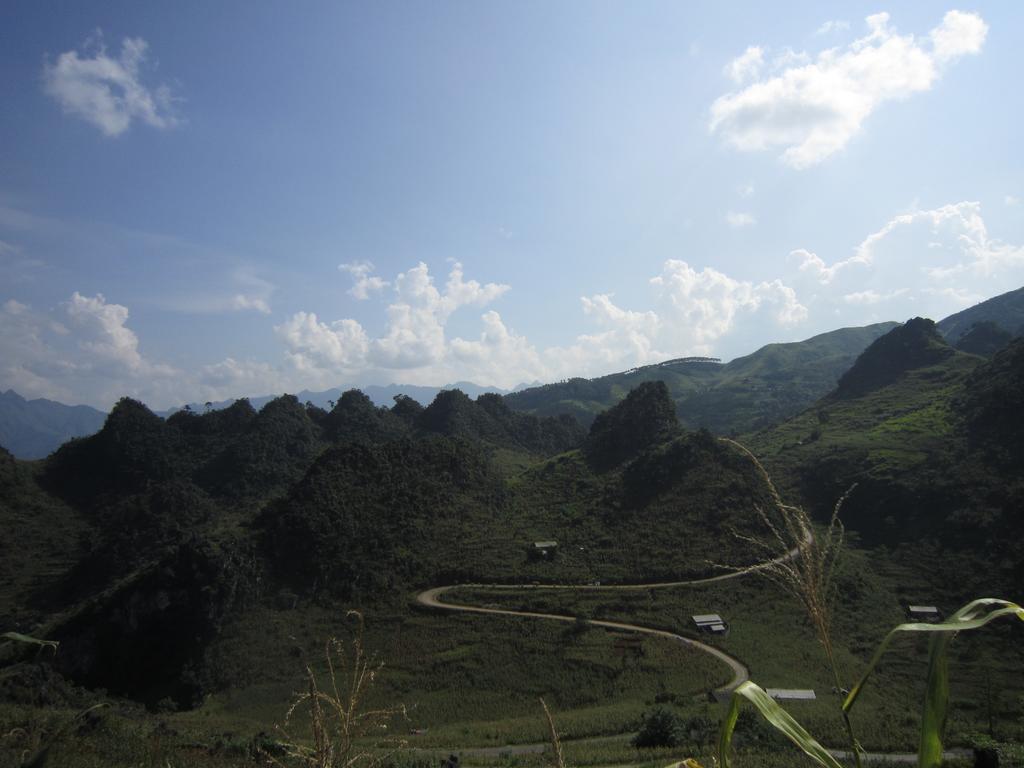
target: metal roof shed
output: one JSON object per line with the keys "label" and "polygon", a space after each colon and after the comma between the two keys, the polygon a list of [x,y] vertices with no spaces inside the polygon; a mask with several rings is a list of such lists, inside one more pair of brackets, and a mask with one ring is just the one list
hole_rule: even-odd
{"label": "metal roof shed", "polygon": [[806,689],[785,689],[769,688],[765,691],[770,697],[776,700],[816,700],[816,695],[814,690]]}

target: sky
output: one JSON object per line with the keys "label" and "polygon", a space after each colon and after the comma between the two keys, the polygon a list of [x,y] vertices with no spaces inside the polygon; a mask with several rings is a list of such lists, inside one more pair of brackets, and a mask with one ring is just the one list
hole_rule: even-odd
{"label": "sky", "polygon": [[389,383],[441,385],[461,380],[502,387],[608,373],[683,355],[741,356],[771,342],[795,341],[841,327],[921,316],[937,319],[1024,284],[1023,3],[853,3],[603,2],[129,2],[86,3],[8,0],[0,14],[0,390],[105,408],[126,395],[157,408],[240,396]]}

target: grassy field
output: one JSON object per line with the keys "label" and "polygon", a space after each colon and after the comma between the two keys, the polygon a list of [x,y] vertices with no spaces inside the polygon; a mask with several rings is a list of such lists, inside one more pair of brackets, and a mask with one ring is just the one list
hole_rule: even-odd
{"label": "grassy field", "polygon": [[[574,624],[525,619],[425,612],[399,600],[389,606],[366,606],[368,644],[386,663],[370,704],[404,703],[409,719],[392,725],[413,747],[402,759],[413,763],[435,753],[466,750],[466,765],[531,767],[549,763],[550,755],[473,754],[471,748],[546,742],[548,729],[537,699],[543,696],[553,710],[571,765],[663,765],[687,755],[708,753],[722,709],[704,694],[730,677],[727,668],[710,657],[669,643],[646,639],[640,659],[617,655],[614,634]],[[54,766],[217,766],[259,764],[259,744],[272,742],[294,692],[304,689],[303,667],[308,661],[323,675],[323,640],[348,636],[352,628],[342,609],[301,603],[291,610],[258,605],[229,627],[212,651],[227,692],[210,696],[198,710],[151,715],[136,705],[115,702],[84,723],[70,718],[86,705],[42,708],[6,705],[0,709],[0,757],[9,759],[33,740],[54,742]],[[827,745],[842,746],[844,741],[828,671],[797,604],[768,581],[750,576],[712,586],[613,593],[566,591],[497,592],[467,588],[449,594],[452,600],[592,618],[620,619],[690,634],[690,615],[718,611],[730,624],[730,636],[714,642],[749,666],[754,680],[765,687],[815,688],[818,701],[791,703],[789,710]],[[990,631],[959,637],[954,646],[951,744],[968,744],[973,734],[991,732],[1001,739],[1020,740],[1024,665],[1016,627],[995,627]],[[839,661],[852,680],[886,629],[902,620],[904,603],[928,596],[930,582],[877,552],[851,551],[838,584],[845,597],[836,619]],[[877,751],[913,751],[926,655],[920,642],[900,642],[871,683],[853,719],[864,746]],[[636,750],[628,742],[643,713],[656,704],[670,708],[691,726],[689,743],[673,750]],[[796,756],[766,726],[745,717],[739,729],[740,765],[772,767]]]}
{"label": "grassy field", "polygon": [[[697,637],[689,616],[701,613],[718,612],[731,624],[728,637],[711,641],[749,666],[753,680],[764,687],[815,689],[818,700],[790,704],[792,713],[825,743],[840,746],[845,740],[830,672],[797,601],[763,580],[751,577],[710,586],[626,593],[539,591],[512,593],[465,589],[448,594],[452,601],[604,619],[628,617],[634,623],[668,629]],[[986,632],[961,635],[953,646],[952,679],[954,706],[949,731],[952,743],[967,744],[974,733],[990,731],[1019,739],[1024,689],[1024,660],[1015,626],[998,626]],[[882,552],[849,552],[838,588],[845,597],[836,614],[837,657],[849,683],[858,675],[887,630],[905,619],[904,605],[928,597],[930,582],[887,560]],[[882,751],[914,750],[926,661],[926,642],[900,640],[873,679],[853,716],[860,737],[866,748]],[[683,696],[673,704],[687,717],[705,705]],[[941,606],[948,612],[959,606]]]}

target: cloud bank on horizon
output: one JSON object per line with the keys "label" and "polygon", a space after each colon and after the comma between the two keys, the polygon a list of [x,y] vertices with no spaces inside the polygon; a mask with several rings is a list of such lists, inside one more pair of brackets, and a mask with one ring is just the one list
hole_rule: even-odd
{"label": "cloud bank on horizon", "polygon": [[[229,358],[188,371],[143,356],[137,334],[128,326],[128,307],[75,292],[55,310],[42,313],[12,298],[0,307],[0,385],[30,396],[107,405],[126,393],[162,408],[191,400],[215,400],[248,394],[330,388],[345,383],[402,382],[440,384],[462,379],[508,388],[520,383],[605,374],[682,355],[712,355],[724,338],[745,328],[761,327],[792,340],[841,326],[905,318],[906,311],[938,319],[1024,282],[1024,247],[990,237],[979,203],[966,201],[897,215],[854,247],[852,255],[829,262],[808,249],[797,249],[779,259],[786,277],[758,283],[737,279],[711,267],[696,268],[682,260],[665,260],[660,273],[646,279],[649,307],[619,307],[611,293],[580,297],[580,309],[594,329],[556,346],[538,346],[508,326],[495,308],[481,313],[479,335],[470,339],[448,333],[448,320],[460,309],[489,307],[512,290],[511,286],[466,279],[462,264],[454,262],[441,288],[423,261],[388,281],[373,274],[368,262],[346,270],[360,299],[370,280],[387,308],[385,330],[375,337],[355,318],[321,319],[314,312],[298,311],[262,331],[284,348],[278,363]],[[908,269],[920,277],[913,287],[892,288]]]}
{"label": "cloud bank on horizon", "polygon": [[[987,210],[973,193],[930,192],[931,206],[891,204],[867,223],[822,243],[821,228],[804,227],[775,191],[814,175],[807,170],[841,162],[844,148],[871,130],[872,116],[933,90],[963,59],[983,54],[991,25],[979,12],[949,10],[924,34],[902,33],[886,12],[866,17],[861,34],[845,19],[816,20],[805,37],[818,51],[754,41],[725,64],[706,65],[731,90],[687,105],[699,134],[697,169],[716,143],[726,147],[694,195],[715,200],[698,215],[683,206],[665,219],[685,217],[685,224],[656,244],[657,257],[628,252],[613,259],[635,265],[626,278],[605,278],[600,260],[589,263],[588,288],[560,291],[559,305],[537,306],[534,279],[570,284],[548,251],[533,264],[543,276],[494,271],[486,254],[459,242],[442,268],[439,248],[402,247],[394,256],[370,237],[339,251],[317,261],[279,245],[273,270],[242,247],[195,245],[185,236],[82,227],[74,211],[42,217],[9,202],[20,198],[0,183],[0,389],[105,408],[126,394],[160,408],[187,402],[348,385],[395,382],[439,385],[463,379],[503,387],[609,373],[684,355],[736,356],[772,341],[800,339],[835,328],[922,315],[937,319],[1024,283],[1024,244],[1024,230],[1016,226],[1022,190],[986,188]],[[55,125],[91,125],[84,138],[104,147],[104,163],[138,139],[144,167],[170,142],[213,128],[214,120],[196,121],[183,131],[183,86],[156,74],[155,44],[141,36],[125,36],[115,51],[98,30],[81,45],[44,59],[35,89]],[[172,355],[155,342],[184,317],[197,341],[203,329],[244,328],[245,349],[221,348],[205,355]],[[273,125],[253,128],[257,159],[285,169],[294,155],[270,156],[271,149],[306,143],[306,123],[287,135],[287,116],[272,112]],[[528,254],[538,236],[511,218],[480,226],[497,235],[503,254]],[[389,163],[409,162],[390,125],[367,123],[373,149]],[[202,198],[203,159],[183,170],[182,193]],[[352,201],[340,193],[338,233],[361,223],[366,211],[343,218]],[[101,253],[117,240],[108,259],[73,255],[80,243],[93,242]],[[652,225],[645,219],[606,236],[617,243]],[[127,188],[140,199],[172,178],[146,175],[147,187]],[[679,59],[707,59],[708,42],[679,49]],[[772,176],[752,162],[755,153],[779,154]],[[574,182],[581,209],[592,203],[589,180]],[[314,84],[317,120],[326,109],[328,91]],[[538,313],[551,313],[549,328],[522,330]],[[302,292],[312,282],[331,298],[317,303]],[[350,122],[372,119],[372,111],[355,108],[343,116]],[[427,155],[435,150],[417,133],[411,146]],[[144,263],[130,279],[123,274],[137,253]],[[418,199],[409,206],[411,220],[431,202]],[[124,199],[108,219],[130,218]],[[694,246],[679,231],[706,233]],[[643,142],[632,141],[622,152],[631,159]],[[361,156],[342,165],[345,174],[366,160]],[[514,211],[524,204],[510,197],[501,204]],[[554,198],[537,201],[543,217]],[[227,239],[213,225],[209,241]],[[98,175],[92,193],[111,181]],[[131,209],[145,220],[150,211],[143,206]],[[878,189],[893,180],[871,178]],[[531,177],[527,197],[539,193]],[[901,200],[918,198],[912,186]],[[229,191],[241,195],[246,179]]]}

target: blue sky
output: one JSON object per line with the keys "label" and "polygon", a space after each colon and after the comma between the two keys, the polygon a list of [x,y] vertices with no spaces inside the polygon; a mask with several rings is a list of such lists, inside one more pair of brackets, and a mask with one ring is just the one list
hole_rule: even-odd
{"label": "blue sky", "polygon": [[605,373],[684,354],[736,357],[769,342],[801,339],[832,328],[921,315],[937,318],[1024,284],[1024,156],[1021,145],[1024,7],[1017,3],[867,5],[679,3],[103,3],[10,2],[0,22],[0,389],[105,407],[126,393],[157,407],[198,400],[375,383],[442,384],[461,379],[502,386]]}

